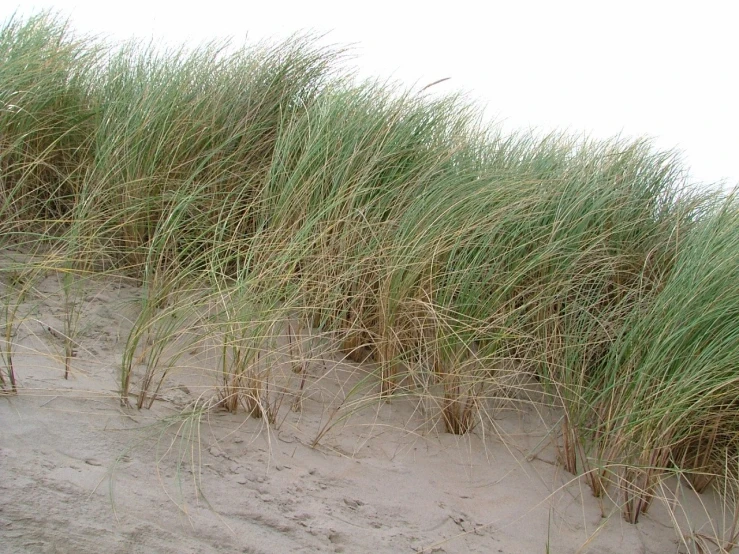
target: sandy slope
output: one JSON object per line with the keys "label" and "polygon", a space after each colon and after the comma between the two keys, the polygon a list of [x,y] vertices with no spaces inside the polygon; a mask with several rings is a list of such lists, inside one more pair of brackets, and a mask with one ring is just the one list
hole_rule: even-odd
{"label": "sandy slope", "polygon": [[[295,412],[285,402],[274,426],[237,414],[216,411],[187,417],[181,413],[216,378],[203,372],[210,362],[207,353],[191,352],[181,359],[151,410],[122,409],[115,394],[121,353],[140,290],[117,282],[102,281],[85,292],[71,379],[64,381],[59,338],[48,330],[60,329],[64,310],[58,277],[50,273],[23,307],[23,323],[16,336],[16,357],[21,393],[0,398],[0,546],[2,552],[148,553],[273,552],[353,552],[544,553],[549,542],[551,552],[629,553],[682,551],[665,502],[658,501],[636,527],[623,522],[614,506],[605,505],[606,519],[586,486],[557,467],[541,416],[532,409],[505,407],[497,412],[496,420],[464,438],[445,434],[420,414],[418,405],[408,398],[374,404],[331,427],[314,448],[312,444],[334,414],[331,407],[366,368],[345,362],[327,351],[322,363],[311,365],[302,410]],[[715,502],[709,494],[699,498],[681,489],[680,498],[689,515],[677,514],[684,529],[711,534],[699,502]],[[321,368],[328,368],[328,377],[318,379]]]}

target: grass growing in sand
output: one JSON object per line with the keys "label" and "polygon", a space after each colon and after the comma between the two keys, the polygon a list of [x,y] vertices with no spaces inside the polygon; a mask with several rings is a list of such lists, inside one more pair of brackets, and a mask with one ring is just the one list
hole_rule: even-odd
{"label": "grass growing in sand", "polygon": [[[66,377],[80,317],[80,286],[90,274],[122,275],[137,281],[144,291],[120,363],[120,395],[124,405],[135,395],[137,408],[149,407],[186,350],[213,350],[212,389],[202,402],[279,424],[280,411],[300,408],[315,343],[364,364],[372,373],[349,391],[316,440],[337,420],[370,403],[405,396],[423,399],[423,414],[454,434],[466,434],[492,418],[497,402],[541,402],[561,410],[560,428],[551,430],[565,470],[584,475],[594,495],[615,497],[628,521],[637,522],[668,475],[684,477],[697,489],[736,490],[738,482],[739,314],[739,207],[736,200],[689,189],[673,155],[653,151],[647,142],[583,141],[564,136],[503,135],[481,123],[480,113],[457,97],[436,98],[378,83],[358,83],[340,69],[344,50],[321,48],[308,37],[233,51],[221,44],[163,52],[137,43],[115,47],[77,36],[51,15],[6,21],[0,33],[0,246],[34,254],[26,267],[2,263],[4,331],[2,390],[21,393],[13,366],[13,329],[22,290],[20,274],[39,267],[60,273],[68,309],[64,323]],[[723,494],[731,510],[733,494]]]}

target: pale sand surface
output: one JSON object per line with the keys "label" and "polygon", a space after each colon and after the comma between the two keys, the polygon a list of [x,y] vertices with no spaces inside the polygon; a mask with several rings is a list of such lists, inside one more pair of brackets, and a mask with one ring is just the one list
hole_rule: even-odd
{"label": "pale sand surface", "polygon": [[[116,394],[121,355],[140,289],[109,280],[91,286],[85,295],[71,378],[64,381],[59,341],[47,329],[60,328],[64,310],[58,276],[48,275],[27,303],[23,322],[16,336],[16,361],[21,393],[0,399],[0,552],[150,553],[411,552],[545,553],[549,543],[550,552],[633,553],[683,552],[666,502],[657,500],[637,526],[625,523],[614,506],[605,504],[606,518],[585,484],[559,469],[543,420],[552,421],[558,417],[525,406],[501,405],[492,421],[461,438],[441,432],[411,398],[375,403],[333,426],[314,448],[312,443],[350,387],[366,374],[368,367],[344,361],[328,350],[319,355],[313,352],[302,410],[295,412],[285,400],[274,426],[240,414],[212,411],[198,420],[180,415],[216,378],[202,372],[213,365],[209,353],[194,350],[181,357],[151,411],[120,407]],[[711,534],[701,502],[711,510],[716,498],[680,490],[681,509],[675,510],[683,529]]]}

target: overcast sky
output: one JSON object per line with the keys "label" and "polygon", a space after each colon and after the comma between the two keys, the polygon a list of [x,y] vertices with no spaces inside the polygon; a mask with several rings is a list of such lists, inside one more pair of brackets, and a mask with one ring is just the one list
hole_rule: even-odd
{"label": "overcast sky", "polygon": [[558,1],[554,0],[487,2],[448,0],[443,2],[389,1],[344,2],[261,0],[257,2],[210,0],[203,2],[48,0],[2,1],[0,19],[5,20],[22,4],[21,14],[50,7],[71,18],[76,29],[123,40],[133,37],[154,38],[172,43],[194,43],[232,36],[237,43],[268,38],[282,38],[301,30],[328,32],[326,43],[355,44],[353,64],[363,76],[391,77],[409,85],[421,86],[448,76],[450,80],[437,86],[439,92],[464,91],[486,108],[488,115],[511,129],[566,130],[598,137],[653,137],[658,148],[680,150],[694,180],[709,183],[724,180],[728,186],[739,182],[739,31],[739,9],[733,1]]}

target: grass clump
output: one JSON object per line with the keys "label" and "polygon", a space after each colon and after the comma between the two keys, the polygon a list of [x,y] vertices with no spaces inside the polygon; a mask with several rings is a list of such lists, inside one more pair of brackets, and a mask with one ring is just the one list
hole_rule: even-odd
{"label": "grass clump", "polygon": [[631,313],[621,333],[614,342],[601,370],[602,390],[591,392],[590,405],[602,413],[613,414],[597,423],[593,431],[597,446],[607,462],[622,466],[618,479],[625,491],[628,520],[635,523],[649,505],[654,484],[669,469],[678,467],[697,491],[703,491],[714,477],[725,473],[726,452],[735,452],[737,435],[737,337],[736,333],[738,305],[733,285],[739,269],[737,244],[738,216],[736,198],[732,196],[717,205],[711,214],[700,219],[681,242],[672,270],[648,304]]}
{"label": "grass clump", "polygon": [[[738,477],[725,460],[737,459],[737,298],[739,215],[734,197],[722,199],[689,189],[677,160],[642,141],[584,141],[565,136],[504,135],[482,124],[479,112],[459,97],[434,98],[381,83],[358,83],[338,67],[346,52],[318,47],[315,39],[296,37],[281,43],[234,50],[225,44],[164,51],[134,42],[114,48],[92,39],[75,37],[64,23],[48,14],[5,22],[0,36],[0,247],[23,250],[45,260],[39,266],[62,274],[66,301],[64,377],[68,377],[75,330],[80,318],[80,284],[91,274],[127,275],[143,287],[120,364],[120,395],[125,405],[133,394],[138,408],[149,407],[186,350],[201,347],[217,352],[210,405],[276,422],[284,394],[295,394],[294,408],[301,406],[313,342],[322,341],[337,356],[363,362],[375,374],[349,390],[369,402],[406,396],[423,399],[429,416],[451,433],[464,434],[492,419],[495,401],[529,402],[532,390],[563,415],[555,432],[562,465],[570,472],[583,474],[597,497],[618,490],[627,520],[635,523],[648,507],[658,482],[670,475],[686,476],[698,492],[713,482],[721,490],[735,490]],[[17,264],[3,264],[4,336],[2,390],[18,390],[13,361],[13,327],[18,304]]]}

